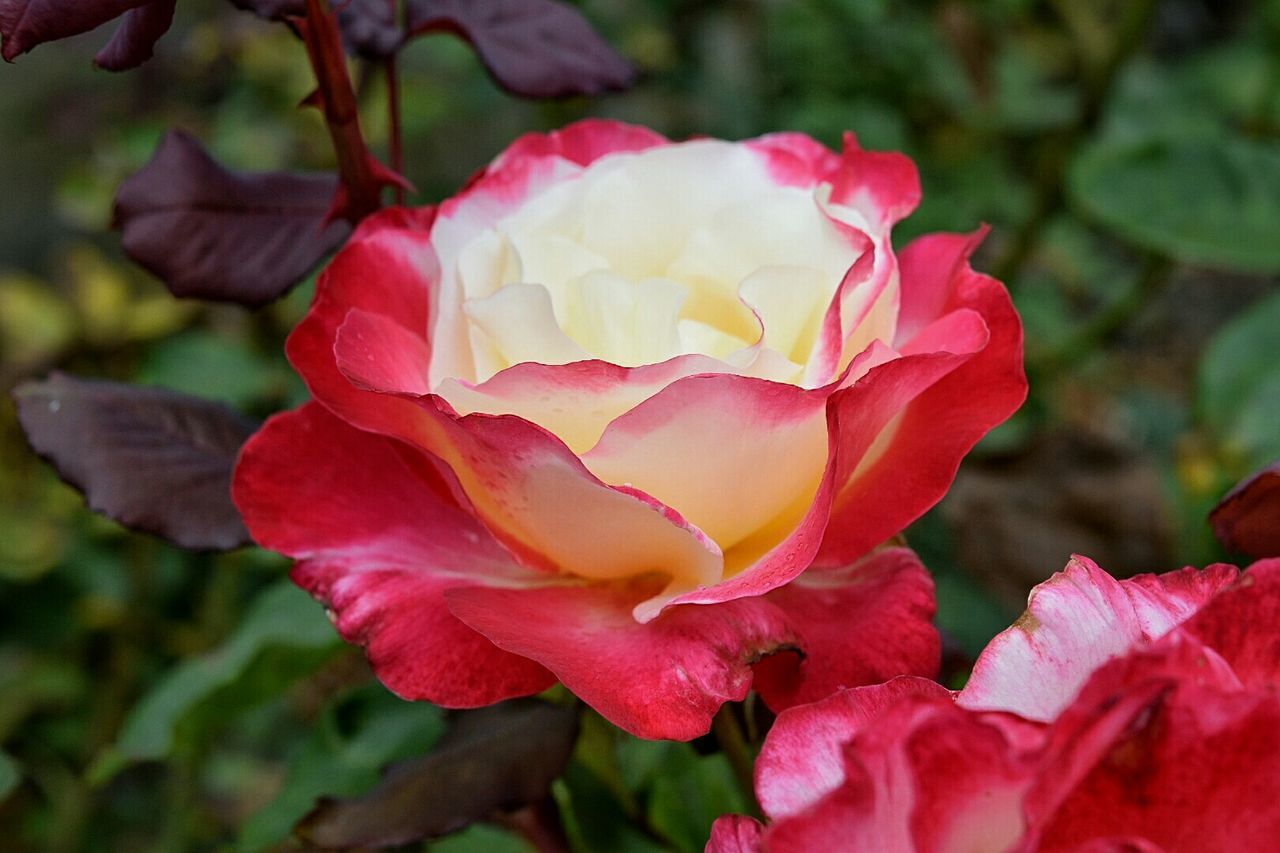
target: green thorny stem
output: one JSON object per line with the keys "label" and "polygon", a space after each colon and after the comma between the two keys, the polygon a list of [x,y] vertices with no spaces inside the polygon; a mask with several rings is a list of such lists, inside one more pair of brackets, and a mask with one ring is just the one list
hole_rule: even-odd
{"label": "green thorny stem", "polygon": [[317,81],[319,101],[334,146],[346,204],[336,211],[354,224],[382,207],[381,188],[384,181],[376,172],[378,166],[365,141],[359,123],[358,107],[348,70],[336,14],[324,0],[306,0],[307,15],[301,30]]}
{"label": "green thorny stem", "polygon": [[717,711],[712,724],[712,731],[717,742],[730,764],[736,780],[751,816],[761,818],[763,814],[755,793],[753,766],[753,760],[736,715],[736,706],[732,703],[726,703]]}

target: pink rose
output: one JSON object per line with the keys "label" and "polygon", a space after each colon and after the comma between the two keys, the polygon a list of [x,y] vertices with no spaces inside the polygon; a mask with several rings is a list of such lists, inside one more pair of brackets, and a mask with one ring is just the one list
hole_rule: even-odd
{"label": "pink rose", "polygon": [[756,769],[757,792],[771,825],[732,815],[716,821],[709,852],[830,850],[941,851],[1270,851],[1280,835],[1280,561],[1260,561],[1244,572],[1222,565],[1117,581],[1087,560],[1077,557],[1065,570],[1033,591],[1026,615],[987,646],[966,688],[955,695],[931,681],[906,676],[782,712],[767,739]]}
{"label": "pink rose", "polygon": [[271,420],[242,452],[234,495],[257,542],[298,559],[294,579],[331,607],[340,632],[365,646],[381,680],[403,696],[457,707],[482,705],[562,683],[616,724],[640,736],[688,739],[707,731],[716,708],[756,686],[775,708],[905,673],[931,674],[939,658],[931,581],[907,549],[872,551],[940,499],[968,448],[1018,407],[1025,394],[1020,325],[1004,287],[967,264],[980,236],[942,234],[921,238],[896,257],[889,230],[919,202],[917,170],[904,155],[863,152],[851,136],[841,157],[801,134],[776,134],[738,144],[708,139],[675,144],[644,128],[588,120],[554,133],[523,136],[458,194],[434,209],[389,211],[366,222],[321,278],[312,311],[289,339],[288,354],[317,401]]}

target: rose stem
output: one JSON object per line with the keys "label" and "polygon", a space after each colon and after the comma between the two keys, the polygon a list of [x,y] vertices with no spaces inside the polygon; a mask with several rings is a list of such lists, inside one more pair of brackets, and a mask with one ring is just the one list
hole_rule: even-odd
{"label": "rose stem", "polygon": [[748,810],[752,816],[759,817],[763,815],[755,794],[754,786],[753,763],[736,716],[734,704],[726,703],[719,709],[713,720],[712,731],[722,751],[728,759],[741,792],[747,804]]}
{"label": "rose stem", "polygon": [[335,148],[342,182],[347,194],[344,214],[354,224],[381,207],[380,184],[373,171],[374,162],[360,129],[357,104],[352,86],[337,24],[336,14],[322,5],[322,0],[306,0],[307,17],[301,30],[316,77],[326,123]]}
{"label": "rose stem", "polygon": [[[403,152],[400,95],[396,54],[392,53],[384,61],[389,107],[389,143],[391,167],[397,174],[404,175],[404,156]],[[396,204],[403,206],[405,202],[405,190],[403,186],[395,185],[394,192]]]}

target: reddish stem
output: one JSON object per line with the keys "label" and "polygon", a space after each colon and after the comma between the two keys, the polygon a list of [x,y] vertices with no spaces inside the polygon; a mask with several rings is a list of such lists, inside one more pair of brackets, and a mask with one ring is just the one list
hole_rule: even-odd
{"label": "reddish stem", "polygon": [[[389,143],[391,167],[397,174],[404,175],[404,156],[402,140],[402,126],[399,83],[396,54],[392,53],[384,61],[388,93],[389,111]],[[397,205],[405,205],[405,188],[396,184],[394,191]]]}
{"label": "reddish stem", "polygon": [[311,63],[316,75],[321,104],[337,157],[341,179],[346,193],[345,206],[340,212],[354,224],[381,207],[381,183],[374,172],[375,164],[360,129],[357,103],[343,50],[336,14],[321,0],[306,0],[307,17],[301,28]]}

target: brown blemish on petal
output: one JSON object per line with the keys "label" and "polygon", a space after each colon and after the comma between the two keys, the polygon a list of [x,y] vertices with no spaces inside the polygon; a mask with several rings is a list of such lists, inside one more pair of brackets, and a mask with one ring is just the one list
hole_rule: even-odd
{"label": "brown blemish on petal", "polygon": [[1035,633],[1042,625],[1041,621],[1028,609],[1014,622],[1012,627],[1018,628],[1029,635]]}

